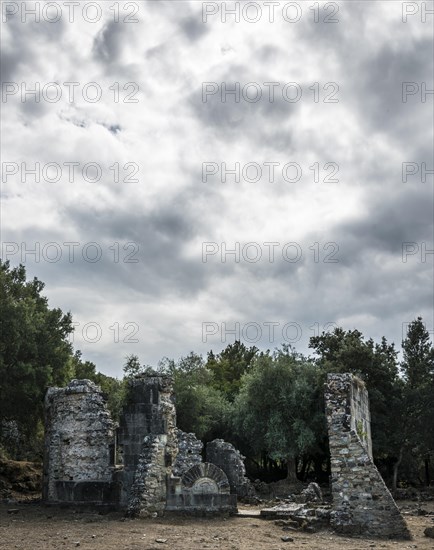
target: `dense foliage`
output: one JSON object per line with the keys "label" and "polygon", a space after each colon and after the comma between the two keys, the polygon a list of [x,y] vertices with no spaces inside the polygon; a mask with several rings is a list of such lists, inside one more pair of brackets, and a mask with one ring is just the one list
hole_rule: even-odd
{"label": "dense foliage", "polygon": [[[68,338],[73,330],[71,313],[63,313],[59,308],[49,309],[47,298],[41,295],[45,284],[36,278],[27,282],[25,268],[21,265],[16,268],[11,268],[9,263],[0,261],[0,324],[1,328],[0,349],[0,449],[18,459],[39,457],[42,452],[43,420],[43,400],[48,386],[63,386],[74,378],[89,378],[100,384],[108,394],[112,394],[117,381],[100,373],[96,373],[95,365],[89,362],[82,362],[80,352],[74,353]],[[113,403],[114,412],[119,404]]]}
{"label": "dense foliage", "polygon": [[[323,398],[323,386],[328,372],[352,372],[365,381],[370,395],[374,457],[384,476],[395,486],[400,481],[429,484],[432,476],[434,447],[434,348],[422,320],[419,316],[409,325],[407,335],[402,343],[403,359],[399,365],[395,347],[384,338],[379,343],[365,339],[359,331],[338,328],[310,339],[310,345],[315,357],[307,358],[285,345],[273,352],[263,352],[235,340],[217,355],[210,351],[205,358],[193,352],[178,360],[164,358],[157,367],[174,378],[178,427],[206,441],[221,437],[235,444],[247,457],[247,467],[256,475],[324,479],[330,470]],[[1,332],[0,347],[0,450],[17,459],[40,456],[42,449],[43,398],[47,387],[52,385],[63,386],[74,378],[88,378],[99,384],[107,396],[109,408],[116,420],[122,407],[127,379],[151,370],[135,354],[126,358],[123,381],[98,373],[93,362],[83,361],[80,351],[74,351],[68,339],[73,329],[71,314],[49,308],[47,300],[41,293],[45,285],[37,279],[27,281],[24,267],[13,268],[7,263],[0,263]]]}

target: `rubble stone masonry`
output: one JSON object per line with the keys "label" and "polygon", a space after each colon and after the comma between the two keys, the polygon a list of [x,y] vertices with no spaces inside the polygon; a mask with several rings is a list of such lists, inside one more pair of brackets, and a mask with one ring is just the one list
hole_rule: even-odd
{"label": "rubble stone masonry", "polygon": [[368,393],[363,382],[351,374],[329,374],[325,388],[326,411],[329,435],[329,442],[331,457],[331,482],[333,501],[333,510],[331,514],[331,524],[336,531],[350,535],[358,535],[383,538],[410,539],[411,537],[405,522],[372,459],[372,449]]}
{"label": "rubble stone masonry", "polygon": [[115,502],[118,498],[118,485],[112,482],[114,463],[114,426],[100,388],[88,380],[73,380],[64,388],[50,388],[47,392],[45,400],[45,416],[46,420],[44,458],[43,485],[43,497],[46,502]]}

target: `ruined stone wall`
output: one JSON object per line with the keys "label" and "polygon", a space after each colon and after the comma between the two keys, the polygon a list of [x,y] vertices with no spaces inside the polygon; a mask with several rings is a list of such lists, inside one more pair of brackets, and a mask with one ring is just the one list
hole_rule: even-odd
{"label": "ruined stone wall", "polygon": [[206,458],[207,462],[214,464],[224,471],[228,478],[232,493],[236,494],[240,497],[244,497],[254,495],[255,491],[250,481],[246,476],[246,472],[244,462],[244,458],[236,448],[231,444],[221,439],[215,439],[207,444],[206,451]]}
{"label": "ruined stone wall", "polygon": [[[145,517],[161,515],[167,510],[195,515],[236,512],[236,495],[231,493],[227,475],[215,465],[202,463],[203,443],[192,434],[188,434],[176,428],[176,413],[173,399],[172,382],[170,377],[152,373],[129,380],[125,404],[121,416],[117,435],[120,464],[115,464],[116,449],[114,427],[100,388],[88,380],[74,380],[65,388],[49,388],[45,402],[46,422],[43,495],[46,502],[55,503],[113,505],[126,511],[127,515]],[[235,465],[241,472],[236,481],[241,484],[244,467],[241,460],[241,465]],[[230,445],[238,460],[240,455]]]}
{"label": "ruined stone wall", "polygon": [[187,433],[177,428],[176,432],[178,448],[178,453],[173,467],[172,474],[178,477],[182,477],[185,472],[192,467],[203,462],[202,455],[203,445],[202,441],[198,440],[194,433]]}
{"label": "ruined stone wall", "polygon": [[372,459],[372,447],[370,431],[370,419],[368,395],[364,383],[350,374],[328,374],[325,390],[326,410],[331,458],[331,482],[333,501],[333,510],[331,516],[331,524],[337,531],[342,533],[385,538],[410,538],[408,529],[393,499]]}
{"label": "ruined stone wall", "polygon": [[115,485],[111,483],[113,470],[114,426],[102,395],[101,389],[89,380],[73,380],[64,388],[50,388],[47,392],[45,400],[45,433],[43,497],[46,502],[86,502],[115,501],[118,497]]}
{"label": "ruined stone wall", "polygon": [[146,435],[143,442],[138,464],[134,474],[134,479],[130,490],[127,508],[127,515],[134,517],[152,517],[154,514],[161,515],[164,511],[166,504],[167,480],[169,474],[166,462],[166,451],[167,437],[165,434],[151,435]]}
{"label": "ruined stone wall", "polygon": [[121,498],[121,505],[127,509],[130,515],[145,516],[163,512],[166,502],[167,481],[171,474],[177,451],[176,426],[176,417],[172,394],[172,381],[170,377],[155,374],[136,378],[129,381],[127,401],[122,413],[118,433],[118,444],[123,456],[123,471],[118,474],[122,485]]}
{"label": "ruined stone wall", "polygon": [[351,429],[357,433],[368,453],[371,459],[373,459],[372,449],[371,424],[369,398],[368,393],[363,382],[354,376],[351,386],[351,394],[350,398],[351,412]]}

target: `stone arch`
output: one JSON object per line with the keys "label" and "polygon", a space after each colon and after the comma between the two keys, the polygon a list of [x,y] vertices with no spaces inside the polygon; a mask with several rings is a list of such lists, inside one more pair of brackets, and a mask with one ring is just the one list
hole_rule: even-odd
{"label": "stone arch", "polygon": [[182,486],[183,490],[191,492],[195,494],[230,494],[230,485],[227,477],[223,470],[211,463],[201,463],[190,468],[182,477]]}

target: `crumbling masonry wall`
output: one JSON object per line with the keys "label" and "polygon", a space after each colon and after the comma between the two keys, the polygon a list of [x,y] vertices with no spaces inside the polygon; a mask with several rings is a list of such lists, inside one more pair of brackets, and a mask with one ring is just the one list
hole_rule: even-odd
{"label": "crumbling masonry wall", "polygon": [[207,462],[214,464],[224,471],[228,478],[231,490],[231,493],[235,494],[240,497],[247,497],[255,494],[255,491],[250,481],[246,476],[246,472],[244,462],[244,458],[238,450],[231,444],[221,439],[215,439],[207,444],[206,449],[206,458]]}
{"label": "crumbling masonry wall", "polygon": [[45,416],[46,420],[44,458],[43,485],[43,497],[46,502],[73,502],[77,503],[116,502],[118,498],[118,485],[112,482],[114,459],[114,426],[99,387],[89,380],[73,380],[64,388],[49,388],[45,400]]}
{"label": "crumbling masonry wall", "polygon": [[[145,517],[161,515],[165,512],[199,515],[230,514],[237,512],[236,494],[232,494],[227,476],[218,466],[202,462],[202,443],[192,434],[187,434],[176,428],[176,417],[171,378],[156,372],[129,379],[125,404],[120,417],[120,424],[117,432],[118,452],[116,452],[114,426],[99,387],[89,380],[74,380],[65,388],[50,388],[46,394],[45,411],[46,424],[43,497],[46,503],[112,505],[126,511],[127,515]],[[115,458],[118,454],[122,464],[116,465]]]}
{"label": "crumbling masonry wall", "polygon": [[186,471],[192,467],[202,463],[203,461],[202,457],[203,443],[198,439],[196,437],[194,433],[187,433],[177,428],[176,432],[178,447],[178,453],[175,460],[172,471],[173,476],[182,477]]}
{"label": "crumbling masonry wall", "polygon": [[360,535],[385,538],[411,539],[405,522],[372,459],[372,450],[368,393],[363,382],[350,374],[328,374],[325,391],[326,410],[331,458],[331,482],[333,501],[333,510],[331,514],[331,525],[339,532],[351,535]]}
{"label": "crumbling masonry wall", "polygon": [[118,433],[118,443],[123,456],[123,470],[118,474],[122,487],[120,504],[127,509],[128,515],[139,516],[148,516],[155,513],[162,514],[166,504],[167,485],[177,453],[176,416],[172,393],[172,379],[168,376],[155,376],[137,377],[129,381],[127,401],[122,413]]}

